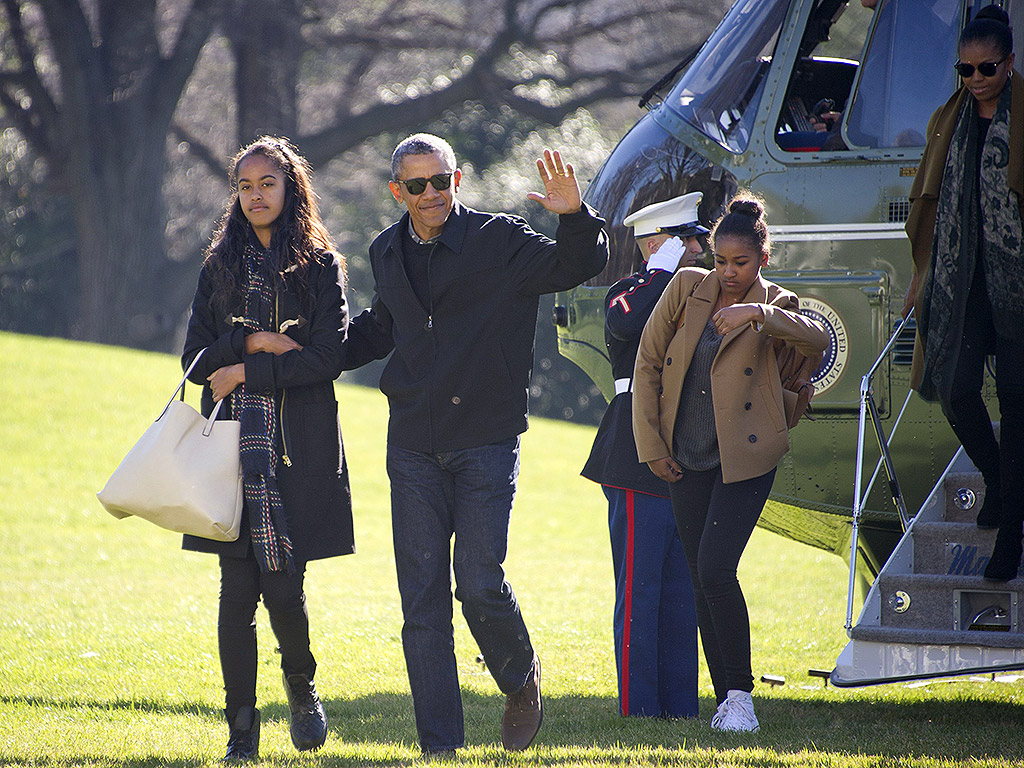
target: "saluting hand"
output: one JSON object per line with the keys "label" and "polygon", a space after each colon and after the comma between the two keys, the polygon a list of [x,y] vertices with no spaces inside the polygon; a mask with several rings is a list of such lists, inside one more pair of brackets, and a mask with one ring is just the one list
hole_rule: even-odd
{"label": "saluting hand", "polygon": [[545,196],[535,192],[528,193],[527,197],[542,204],[547,209],[557,214],[568,214],[578,212],[582,206],[582,198],[572,165],[563,162],[559,152],[545,149],[543,158],[537,160],[538,170],[546,192]]}

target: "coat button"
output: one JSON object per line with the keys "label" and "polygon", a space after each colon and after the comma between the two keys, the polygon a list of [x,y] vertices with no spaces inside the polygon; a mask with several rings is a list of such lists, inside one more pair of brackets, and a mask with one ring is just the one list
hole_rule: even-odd
{"label": "coat button", "polygon": [[752,407],[752,403],[750,402],[746,402],[744,406],[745,410],[749,411]]}
{"label": "coat button", "polygon": [[745,375],[750,376],[752,376],[753,372],[752,368],[748,367],[744,370]]}
{"label": "coat button", "polygon": [[754,443],[758,442],[757,441],[757,436],[752,434],[748,437],[749,442]]}
{"label": "coat button", "polygon": [[666,360],[666,365],[671,365],[672,363],[672,358],[670,357],[669,356]]}
{"label": "coat button", "polygon": [[457,405],[461,404],[461,398],[458,396],[453,396],[451,399],[452,404]]}

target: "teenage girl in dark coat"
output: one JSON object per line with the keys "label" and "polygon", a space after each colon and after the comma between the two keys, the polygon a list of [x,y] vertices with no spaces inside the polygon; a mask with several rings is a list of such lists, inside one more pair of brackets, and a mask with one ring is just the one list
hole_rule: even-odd
{"label": "teenage girl in dark coat", "polygon": [[250,759],[258,756],[260,718],[255,706],[257,651],[254,614],[262,596],[280,649],[285,688],[290,707],[292,741],[299,750],[319,748],[326,738],[326,719],[313,682],[316,664],[310,650],[303,582],[306,561],[351,553],[354,549],[348,477],[339,430],[333,382],[341,370],[341,352],[348,321],[344,290],[344,264],[321,221],[307,163],[286,140],[262,137],[240,151],[232,167],[233,194],[201,270],[181,362],[186,368],[201,350],[205,350],[189,379],[203,385],[202,410],[208,415],[217,401],[228,398],[231,418],[240,420],[244,497],[241,533],[236,542],[217,542],[186,535],[183,548],[220,555],[221,579],[218,637],[230,734],[226,759]]}

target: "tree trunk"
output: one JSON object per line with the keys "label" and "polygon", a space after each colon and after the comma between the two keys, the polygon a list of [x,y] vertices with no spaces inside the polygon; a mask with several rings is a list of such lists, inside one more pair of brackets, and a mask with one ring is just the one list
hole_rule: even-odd
{"label": "tree trunk", "polygon": [[82,170],[69,174],[73,194],[78,241],[80,304],[76,336],[93,341],[152,349],[166,349],[177,319],[162,311],[157,300],[160,289],[155,280],[158,266],[164,259],[164,217],[161,183],[165,165],[164,154],[144,147],[125,147],[125,154],[143,160],[129,167],[114,157],[101,163],[102,172],[90,174]]}
{"label": "tree trunk", "polygon": [[236,94],[238,101],[238,135],[240,143],[245,144],[261,135],[285,136],[295,140],[297,131],[297,86],[304,45],[301,34],[302,14],[300,0],[267,0],[260,4],[260,13],[254,13],[251,4],[242,0],[233,9],[233,22],[227,25],[229,38],[236,58]]}
{"label": "tree trunk", "polygon": [[155,299],[162,291],[154,277],[165,259],[163,190],[167,137],[174,110],[200,52],[222,11],[215,0],[194,0],[182,14],[180,29],[168,55],[160,53],[157,0],[104,0],[91,4],[88,14],[81,3],[68,0],[34,0],[42,14],[59,81],[59,89],[44,81],[35,67],[37,40],[25,30],[22,2],[6,0],[3,7],[20,64],[19,79],[0,86],[6,89],[22,84],[32,99],[19,99],[17,90],[3,90],[3,105],[38,153],[47,158],[51,173],[68,193],[73,210],[76,230],[80,298],[74,336],[95,342],[167,349],[175,321],[157,309]]}

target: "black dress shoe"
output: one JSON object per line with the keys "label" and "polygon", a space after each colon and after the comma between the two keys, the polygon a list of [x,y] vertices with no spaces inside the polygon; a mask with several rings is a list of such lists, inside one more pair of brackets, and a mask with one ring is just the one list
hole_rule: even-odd
{"label": "black dress shoe", "polygon": [[313,680],[306,674],[284,675],[284,685],[290,709],[290,733],[293,744],[299,751],[316,750],[325,743],[327,732],[327,723],[324,710],[315,688]]}
{"label": "black dress shoe", "polygon": [[258,758],[260,727],[260,712],[253,707],[247,706],[240,709],[236,715],[233,722],[229,721],[230,732],[226,756],[222,759],[229,762],[254,760]]}
{"label": "black dress shoe", "polygon": [[992,581],[1008,581],[1017,577],[1024,548],[1022,544],[1021,524],[1017,524],[1012,532],[1001,527],[997,534],[993,553],[984,571],[984,579]]}

